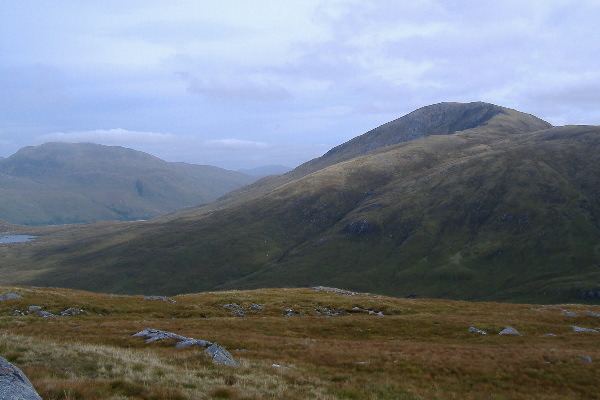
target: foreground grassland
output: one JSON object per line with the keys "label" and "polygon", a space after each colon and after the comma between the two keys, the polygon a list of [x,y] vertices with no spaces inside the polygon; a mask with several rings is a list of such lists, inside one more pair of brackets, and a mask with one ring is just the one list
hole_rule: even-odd
{"label": "foreground grassland", "polygon": [[[174,296],[172,302],[143,300],[142,296],[115,296],[63,289],[20,287],[0,287],[0,294],[13,291],[24,298],[0,301],[0,354],[23,370],[44,399],[388,399],[600,399],[600,333],[574,332],[571,327],[600,328],[600,318],[587,312],[600,313],[600,306],[588,305],[545,306],[516,304],[480,303],[422,299],[401,299],[365,294],[349,295],[327,290],[299,289],[276,289],[218,292]],[[174,341],[164,340],[146,344],[142,338],[130,336],[146,328],[153,328],[218,343],[227,349],[240,364],[239,368],[216,366],[198,347],[174,349]],[[83,308],[88,313],[69,317],[41,318],[32,313],[13,317],[14,310],[26,311],[32,304],[54,314],[71,307]],[[522,336],[497,335],[506,326],[516,327]],[[471,325],[486,331],[487,335],[466,332]],[[339,315],[325,316],[341,310],[345,311]]]}

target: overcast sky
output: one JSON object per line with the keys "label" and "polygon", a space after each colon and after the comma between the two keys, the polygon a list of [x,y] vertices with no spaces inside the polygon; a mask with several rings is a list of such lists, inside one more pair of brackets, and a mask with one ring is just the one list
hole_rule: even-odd
{"label": "overcast sky", "polygon": [[215,165],[231,169],[277,164],[293,167],[326,152],[330,148],[423,106],[444,101],[485,101],[534,114],[554,124],[600,124],[600,0],[378,0],[321,0],[209,0],[113,0],[91,1],[65,0],[0,1],[0,156],[7,157],[22,147],[52,141],[91,142],[129,147],[150,153],[167,160]]}

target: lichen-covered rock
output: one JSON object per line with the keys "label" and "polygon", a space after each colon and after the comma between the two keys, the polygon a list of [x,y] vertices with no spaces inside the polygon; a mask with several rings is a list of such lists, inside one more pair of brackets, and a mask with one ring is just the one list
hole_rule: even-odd
{"label": "lichen-covered rock", "polygon": [[30,312],[34,312],[42,309],[42,307],[40,306],[34,305],[32,305],[28,307],[28,311]]}
{"label": "lichen-covered rock", "polygon": [[225,366],[238,367],[239,365],[234,359],[231,355],[226,349],[215,343],[214,343],[204,351],[212,356],[213,362],[216,364]]}
{"label": "lichen-covered rock", "polygon": [[0,358],[0,399],[11,400],[42,400],[29,380],[26,376],[20,369],[1,357]]}

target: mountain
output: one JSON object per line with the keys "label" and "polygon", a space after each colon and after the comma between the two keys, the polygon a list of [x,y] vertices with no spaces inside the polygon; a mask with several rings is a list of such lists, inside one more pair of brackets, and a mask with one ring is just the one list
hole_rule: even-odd
{"label": "mountain", "polygon": [[25,271],[10,283],[59,286],[124,293],[152,292],[170,294],[221,289],[323,285],[398,296],[420,296],[460,299],[540,302],[599,301],[600,268],[600,126],[553,126],[533,116],[485,103],[445,103],[426,107],[350,141],[282,176],[262,179],[207,206],[190,209],[163,220],[114,228],[103,226],[62,235],[62,244],[44,237],[32,248]]}
{"label": "mountain", "polygon": [[16,224],[39,225],[75,223],[112,219],[119,220],[147,219],[174,210],[213,201],[227,192],[255,180],[249,176],[215,167],[180,163],[170,163],[145,153],[117,146],[109,146],[87,143],[48,143],[42,145],[23,148],[13,155],[0,161],[0,218]]}

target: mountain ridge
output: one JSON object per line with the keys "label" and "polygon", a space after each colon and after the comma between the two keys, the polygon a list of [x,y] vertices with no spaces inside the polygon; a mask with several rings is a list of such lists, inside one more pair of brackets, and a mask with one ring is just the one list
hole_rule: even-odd
{"label": "mountain ridge", "polygon": [[307,173],[304,166],[284,176],[264,179],[231,194],[211,206],[198,207],[157,221],[115,228],[56,252],[56,246],[41,242],[36,252],[37,262],[30,263],[24,279],[10,283],[62,286],[120,293],[152,292],[166,295],[198,291],[322,285],[397,296],[437,297],[470,300],[490,300],[540,302],[592,301],[600,300],[600,247],[600,173],[600,126],[553,126],[532,116],[517,112],[498,112],[477,126],[443,135],[429,135],[422,138],[379,147],[361,155]]}

